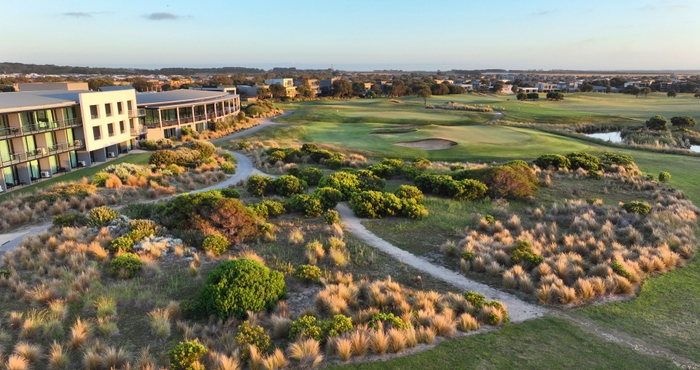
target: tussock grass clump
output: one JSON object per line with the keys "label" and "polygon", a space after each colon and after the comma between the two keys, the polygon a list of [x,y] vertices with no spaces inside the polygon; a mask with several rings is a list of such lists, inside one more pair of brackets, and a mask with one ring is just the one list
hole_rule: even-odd
{"label": "tussock grass clump", "polygon": [[353,353],[353,344],[351,339],[345,338],[337,338],[335,341],[335,352],[342,361],[348,361],[351,357]]}
{"label": "tussock grass clump", "polygon": [[11,354],[8,358],[5,366],[6,370],[25,370],[29,369],[29,362],[23,357],[19,355],[15,354]]}
{"label": "tussock grass clump", "polygon": [[43,355],[41,347],[37,344],[20,341],[15,345],[13,353],[20,356],[25,359],[29,363],[35,363],[41,359]]}
{"label": "tussock grass clump", "polygon": [[54,341],[51,346],[49,351],[48,360],[49,369],[53,370],[57,370],[64,369],[68,366],[69,358],[68,353],[64,349],[61,344]]}
{"label": "tussock grass clump", "polygon": [[80,349],[87,341],[89,337],[90,333],[91,327],[88,323],[78,318],[74,324],[71,328],[71,336],[69,344],[69,347],[74,350]]}
{"label": "tussock grass clump", "polygon": [[315,368],[320,364],[323,359],[323,355],[320,354],[320,343],[314,339],[306,339],[300,340],[291,344],[287,350],[289,357],[298,361],[301,367],[306,367]]}
{"label": "tussock grass clump", "polygon": [[161,308],[157,308],[148,313],[149,319],[149,324],[151,328],[152,332],[157,338],[162,339],[170,337],[171,333],[170,316],[170,310]]}
{"label": "tussock grass clump", "polygon": [[388,335],[384,331],[382,327],[380,330],[371,330],[370,335],[369,347],[374,354],[381,355],[386,353],[389,348],[390,343],[390,339]]}
{"label": "tussock grass clump", "polygon": [[296,245],[302,243],[304,239],[305,234],[304,233],[301,229],[297,228],[295,228],[290,231],[288,235],[288,243],[292,245]]}
{"label": "tussock grass clump", "polygon": [[467,332],[479,329],[479,324],[477,320],[472,316],[468,313],[462,313],[457,319],[457,327],[461,332]]}
{"label": "tussock grass clump", "polygon": [[431,327],[420,327],[418,330],[417,334],[418,340],[420,343],[431,344],[433,343],[435,338],[436,334],[435,330]]}

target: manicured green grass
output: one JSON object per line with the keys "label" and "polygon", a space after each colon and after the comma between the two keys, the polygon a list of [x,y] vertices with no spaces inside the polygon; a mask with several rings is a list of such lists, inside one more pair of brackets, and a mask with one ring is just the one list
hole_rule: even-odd
{"label": "manicured green grass", "polygon": [[81,180],[84,176],[88,178],[105,168],[111,165],[122,163],[130,163],[142,165],[147,164],[150,157],[150,153],[139,153],[135,154],[130,154],[122,157],[99,165],[95,165],[88,168],[77,170],[46,180],[44,180],[32,185],[23,187],[8,193],[0,195],[0,201],[4,201],[11,197],[30,192],[35,192],[56,184],[62,182],[73,182]]}
{"label": "manicured green grass", "polygon": [[447,341],[428,351],[383,362],[373,362],[331,367],[333,369],[675,369],[671,361],[638,353],[629,348],[590,335],[573,324],[558,318],[548,316],[515,325],[508,325],[494,332]]}

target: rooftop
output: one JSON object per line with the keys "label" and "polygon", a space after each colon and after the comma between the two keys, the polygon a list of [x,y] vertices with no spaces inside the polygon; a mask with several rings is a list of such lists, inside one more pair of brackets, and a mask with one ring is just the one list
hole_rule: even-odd
{"label": "rooftop", "polygon": [[74,90],[70,91],[66,90],[45,90],[43,91],[31,91],[8,93],[0,93],[0,113],[7,113],[25,110],[46,109],[69,106],[78,104],[80,93],[89,93],[89,90]]}
{"label": "rooftop", "polygon": [[151,93],[140,93],[136,95],[137,105],[141,107],[148,107],[150,108],[162,106],[175,105],[198,104],[211,101],[212,102],[220,100],[231,99],[232,95],[226,92],[216,91],[196,90],[182,89],[163,92]]}

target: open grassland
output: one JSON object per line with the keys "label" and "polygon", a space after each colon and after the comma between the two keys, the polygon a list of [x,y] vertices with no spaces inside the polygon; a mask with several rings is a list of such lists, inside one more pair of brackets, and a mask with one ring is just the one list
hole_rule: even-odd
{"label": "open grassland", "polygon": [[582,368],[599,369],[675,369],[670,361],[643,355],[625,347],[592,336],[569,322],[549,316],[543,318],[505,327],[497,331],[443,342],[435,348],[425,352],[384,362],[363,363],[333,367],[333,369],[555,369],[578,369]]}
{"label": "open grassland", "polygon": [[114,160],[98,165],[94,165],[88,168],[77,170],[49,179],[41,181],[38,183],[20,188],[11,192],[0,195],[0,201],[4,201],[11,197],[32,192],[36,192],[43,189],[61,182],[75,182],[79,181],[84,177],[90,178],[108,166],[124,163],[128,163],[142,165],[146,165],[150,157],[151,153],[138,153],[136,154],[130,154]]}

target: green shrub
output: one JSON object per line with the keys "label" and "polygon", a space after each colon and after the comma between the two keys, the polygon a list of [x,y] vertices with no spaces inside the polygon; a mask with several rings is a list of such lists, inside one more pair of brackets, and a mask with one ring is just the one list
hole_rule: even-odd
{"label": "green shrub", "polygon": [[395,174],[396,170],[396,168],[383,164],[378,164],[380,165],[376,165],[367,167],[367,170],[371,171],[375,175],[384,179],[390,179]]}
{"label": "green shrub", "polygon": [[105,187],[106,182],[109,178],[110,174],[106,172],[97,172],[94,176],[91,183],[96,186],[101,187]]}
{"label": "green shrub", "polygon": [[622,205],[622,208],[629,212],[635,212],[642,215],[646,215],[647,214],[651,211],[652,207],[647,203],[640,201],[632,201]]}
{"label": "green shrub", "polygon": [[337,172],[321,178],[318,185],[320,187],[331,187],[341,192],[343,197],[342,200],[349,200],[353,193],[357,192],[360,186],[360,182],[357,175],[345,172]]}
{"label": "green shrub", "polygon": [[202,249],[208,252],[212,253],[216,256],[223,254],[227,249],[229,245],[228,239],[223,236],[219,234],[215,234],[213,235],[207,236],[204,240],[202,244]]}
{"label": "green shrub", "polygon": [[378,323],[382,321],[384,328],[387,328],[387,324],[391,325],[391,327],[401,330],[407,327],[407,325],[400,317],[396,317],[393,313],[381,313],[373,315],[368,323],[369,327],[375,329],[376,331],[379,327]]}
{"label": "green shrub", "polygon": [[343,154],[339,153],[334,153],[329,157],[331,158],[324,159],[322,163],[329,168],[334,169],[336,170],[341,168],[345,160],[345,156]]}
{"label": "green shrub", "polygon": [[201,358],[208,353],[208,351],[205,346],[201,344],[196,337],[194,340],[181,342],[174,348],[167,353],[170,359],[170,369],[177,370],[194,370],[204,368],[197,364]]}
{"label": "green shrub", "polygon": [[246,184],[246,189],[251,195],[259,197],[271,192],[273,188],[272,185],[273,180],[269,177],[258,175],[253,175],[248,178]]}
{"label": "green shrub", "polygon": [[303,180],[310,186],[314,186],[318,185],[319,181],[323,176],[323,170],[313,167],[308,167],[298,171],[298,175],[294,175]]}
{"label": "green shrub", "polygon": [[112,221],[119,217],[119,213],[111,208],[105,206],[101,206],[92,209],[89,213],[88,221],[87,222],[87,226],[92,227],[100,227],[108,225]]}
{"label": "green shrub", "polygon": [[603,173],[600,171],[591,171],[588,173],[588,177],[595,180],[599,180],[603,178]]}
{"label": "green shrub", "polygon": [[253,212],[258,216],[266,220],[269,216],[269,212],[267,206],[261,203],[253,203],[255,204],[250,204],[246,206],[249,209]]}
{"label": "green shrub", "polygon": [[544,261],[544,257],[533,252],[531,244],[528,241],[518,240],[511,249],[511,263],[514,265],[523,262],[529,268],[535,267]]}
{"label": "green shrub", "polygon": [[464,296],[466,300],[479,310],[480,310],[482,306],[486,303],[486,299],[485,295],[475,292],[474,292],[470,290],[470,291],[464,293]]}
{"label": "green shrub", "polygon": [[265,309],[272,309],[276,304],[278,300],[286,296],[286,289],[283,274],[277,271],[273,271],[256,261],[243,258],[221,263],[208,275],[206,284],[200,292],[199,297],[200,306],[204,314],[215,314],[223,319],[232,316],[243,318],[247,315],[247,311],[259,312]]}
{"label": "green shrub", "polygon": [[221,157],[225,159],[228,162],[230,162],[234,164],[238,163],[238,161],[236,157],[232,154],[229,152],[225,151],[221,153]]}
{"label": "green shrub", "polygon": [[167,149],[163,150],[158,150],[152,153],[148,163],[157,166],[166,166],[178,163],[178,156],[175,151]]}
{"label": "green shrub", "polygon": [[275,164],[279,161],[284,161],[286,154],[283,150],[275,150],[269,154],[268,162],[271,164]]}
{"label": "green shrub", "polygon": [[251,345],[257,348],[262,353],[266,353],[270,346],[270,336],[266,334],[263,327],[256,325],[251,325],[249,321],[247,320],[237,327],[236,343],[241,350],[241,357],[244,361],[250,358],[250,351],[249,346]]}
{"label": "green shrub", "polygon": [[153,216],[154,210],[158,209],[158,205],[150,203],[131,203],[133,204],[128,204],[121,208],[120,212],[126,216],[132,219],[149,219]]}
{"label": "green shrub", "polygon": [[291,323],[290,328],[289,338],[291,341],[295,341],[300,338],[311,338],[321,342],[323,341],[323,329],[320,322],[318,321],[316,317],[308,315],[304,315]]}
{"label": "green shrub", "polygon": [[412,163],[412,165],[416,168],[420,170],[424,170],[428,168],[428,167],[432,165],[431,161],[425,158],[416,158]]}
{"label": "green shrub", "polygon": [[326,337],[334,337],[339,336],[342,334],[353,330],[353,324],[351,318],[341,314],[338,314],[333,316],[332,320],[330,320],[324,323],[324,331]]}
{"label": "green shrub", "polygon": [[480,181],[471,179],[463,179],[465,180],[458,181],[454,180],[447,183],[447,196],[457,200],[464,200],[469,201],[482,198],[486,195],[488,188],[485,184]]}
{"label": "green shrub", "polygon": [[619,275],[628,279],[632,279],[632,274],[628,271],[625,268],[625,267],[616,260],[612,260],[611,267],[615,273]]}
{"label": "green shrub", "polygon": [[286,212],[286,210],[284,206],[281,202],[270,200],[265,200],[261,203],[266,207],[267,207],[269,217],[276,217]]}
{"label": "green shrub", "polygon": [[605,165],[610,165],[615,164],[625,166],[629,165],[634,164],[634,159],[632,156],[620,154],[609,152],[604,152],[600,157],[600,162]]}
{"label": "green shrub", "polygon": [[339,215],[337,211],[332,209],[330,209],[325,212],[324,217],[324,223],[328,225],[336,224],[340,224],[341,222]]}
{"label": "green shrub", "polygon": [[423,194],[420,189],[414,186],[408,185],[400,185],[398,189],[394,193],[398,198],[403,199],[414,199],[418,203],[422,203],[423,199]]}
{"label": "green shrub", "polygon": [[310,195],[319,199],[324,210],[331,209],[335,208],[342,199],[344,195],[338,190],[333,188],[327,187],[319,187]]}
{"label": "green shrub", "polygon": [[406,179],[410,181],[413,181],[421,172],[422,171],[414,166],[403,166],[401,170],[401,175]]}
{"label": "green shrub", "polygon": [[562,155],[558,154],[546,154],[541,156],[534,160],[534,163],[541,168],[545,169],[551,166],[555,168],[570,168],[571,164],[570,160],[566,157]]}
{"label": "green shrub", "polygon": [[132,244],[136,243],[140,241],[144,238],[148,236],[152,236],[154,235],[154,231],[143,230],[132,230],[127,233],[124,236],[132,241]]}
{"label": "green shrub", "polygon": [[670,180],[671,176],[671,175],[669,172],[661,171],[658,176],[658,180],[661,182],[667,182]]}
{"label": "green shrub", "polygon": [[287,206],[290,210],[300,212],[304,214],[304,216],[308,218],[321,216],[323,213],[323,207],[321,199],[319,197],[305,194],[296,194],[287,202]]}
{"label": "green shrub", "polygon": [[232,175],[236,173],[236,169],[235,165],[229,162],[225,162],[220,165],[220,170],[226,174],[228,174]]}
{"label": "green shrub", "polygon": [[77,213],[65,213],[67,214],[54,215],[52,223],[54,227],[68,227],[85,226],[87,223],[87,218],[81,214]]}
{"label": "green shrub", "polygon": [[361,191],[382,191],[386,186],[386,180],[376,175],[372,171],[366,170],[361,170],[357,172],[357,177],[360,182],[358,189]]}
{"label": "green shrub", "polygon": [[207,141],[201,140],[195,140],[191,142],[190,141],[189,146],[194,150],[199,151],[199,158],[203,160],[208,158],[212,156],[217,148],[213,144]]}
{"label": "green shrub", "polygon": [[305,193],[308,189],[308,185],[303,180],[299,180],[297,177],[290,175],[283,175],[274,180],[272,184],[277,194],[283,196],[290,196],[294,194],[300,194]]}
{"label": "green shrub", "polygon": [[600,158],[594,155],[588,153],[580,152],[575,152],[566,155],[566,157],[570,160],[572,169],[577,169],[582,168],[587,171],[595,171],[599,169],[600,163]]}
{"label": "green shrub", "polygon": [[299,265],[295,270],[294,275],[296,278],[310,282],[315,282],[320,280],[321,274],[321,270],[319,267],[311,265]]}
{"label": "green shrub", "polygon": [[121,236],[112,240],[111,240],[107,248],[110,253],[115,254],[122,252],[131,252],[134,244],[133,240],[127,236]]}
{"label": "green shrub", "polygon": [[240,193],[237,189],[229,188],[224,188],[220,189],[221,194],[226,198],[233,198],[237,199],[240,198]]}
{"label": "green shrub", "polygon": [[139,140],[139,147],[142,149],[149,150],[153,151],[158,149],[158,145],[155,140]]}
{"label": "green shrub", "polygon": [[381,218],[383,215],[383,193],[376,191],[366,191],[364,192],[354,194],[349,204],[356,216],[366,218]]}
{"label": "green shrub", "polygon": [[121,271],[124,271],[126,278],[130,278],[135,276],[142,267],[142,263],[137,254],[127,252],[119,255],[112,259],[110,263],[110,270],[112,274],[116,276],[120,274]]}
{"label": "green shrub", "polygon": [[401,199],[401,214],[405,217],[412,219],[420,219],[423,217],[428,215],[428,212],[423,205],[419,203],[414,199]]}

